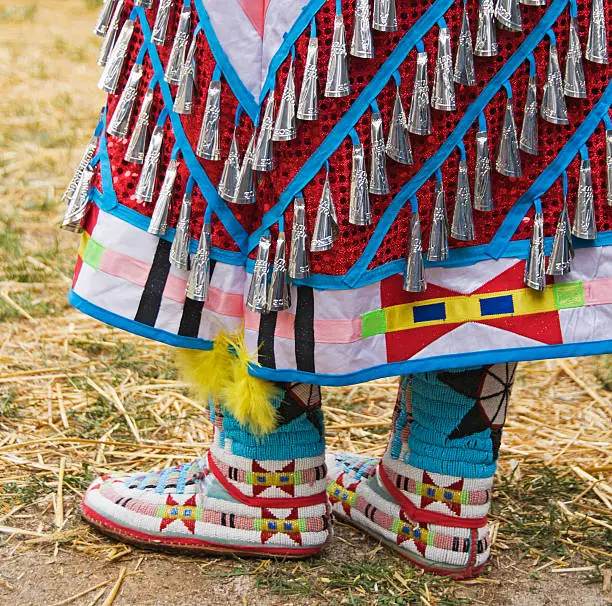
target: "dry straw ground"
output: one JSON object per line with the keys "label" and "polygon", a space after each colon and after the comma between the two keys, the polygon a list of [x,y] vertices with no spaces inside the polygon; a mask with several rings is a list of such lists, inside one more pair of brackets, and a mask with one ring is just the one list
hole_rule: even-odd
{"label": "dry straw ground", "polygon": [[[612,527],[611,360],[599,358],[521,364],[502,453],[493,518],[495,537],[491,569],[480,580],[458,583],[419,573],[371,540],[339,524],[336,543],[322,557],[299,563],[172,557],[147,553],[106,539],[84,525],[78,514],[79,496],[94,475],[105,471],[150,469],[197,457],[205,447],[211,430],[202,405],[191,398],[170,364],[166,348],[109,328],[70,309],[65,301],[77,241],[55,229],[62,210],[57,200],[91,130],[103,98],[95,90],[97,41],[90,35],[96,0],[27,0],[0,3],[0,322],[0,604],[219,604],[223,603],[296,604],[334,603],[357,604],[605,604],[610,601]],[[325,392],[330,447],[380,455],[385,443],[395,390],[394,380]]]}

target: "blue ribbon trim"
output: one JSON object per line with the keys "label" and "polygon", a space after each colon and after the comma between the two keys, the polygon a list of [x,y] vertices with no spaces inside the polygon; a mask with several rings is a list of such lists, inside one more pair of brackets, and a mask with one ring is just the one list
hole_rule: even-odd
{"label": "blue ribbon trim", "polygon": [[537,346],[455,354],[385,364],[368,368],[352,373],[334,375],[313,373],[290,369],[269,369],[252,363],[249,367],[249,373],[253,376],[272,381],[287,382],[299,382],[327,386],[343,386],[356,384],[386,377],[442,370],[446,370],[499,363],[538,360],[604,354],[612,353],[612,340],[608,339],[595,342]]}
{"label": "blue ribbon trim", "polygon": [[201,350],[212,350],[214,343],[200,338],[188,337],[178,335],[124,317],[109,311],[92,303],[70,290],[68,296],[68,302],[74,307],[85,314],[101,321],[109,325],[131,333],[176,347]]}
{"label": "blue ribbon trim", "polygon": [[[381,91],[415,45],[421,38],[453,4],[454,0],[436,0],[423,15],[402,38],[379,70],[345,114],[332,129],[323,142],[304,164],[282,193],[277,204],[263,217],[261,227],[249,236],[248,251],[252,250],[257,246],[262,233],[276,223],[291,202],[296,193],[303,190],[347,136],[367,109],[372,101]],[[568,0],[555,0],[560,3]]]}
{"label": "blue ribbon trim", "polygon": [[[471,104],[453,132],[440,147],[437,153],[426,161],[418,173],[400,189],[381,217],[361,257],[346,274],[345,279],[347,285],[353,287],[359,283],[379,248],[383,240],[404,204],[438,170],[484,109],[526,58],[539,43],[567,5],[568,0],[553,0],[549,9],[520,46],[485,87],[477,99]],[[453,249],[451,256],[455,253]]]}
{"label": "blue ribbon trim", "polygon": [[[132,226],[144,231],[148,230],[151,219],[135,210],[117,202],[113,206],[105,202],[106,194],[96,189],[92,189],[91,199],[100,209]],[[211,252],[211,258],[221,262],[236,266],[244,266],[244,258],[242,254],[243,253],[221,249],[216,247],[212,247]],[[174,238],[175,228],[168,228],[165,235],[156,235],[157,238],[172,242]],[[190,241],[190,252],[195,253],[198,246],[198,240],[192,238]]]}
{"label": "blue ribbon trim", "polygon": [[218,194],[217,190],[200,164],[183,129],[181,117],[172,110],[174,103],[170,88],[164,79],[164,70],[155,46],[151,41],[151,31],[143,8],[139,6],[137,10],[142,31],[145,40],[142,44],[147,44],[149,56],[167,109],[172,123],[176,143],[180,148],[185,163],[203,195],[215,214],[219,217],[225,228],[241,250],[245,253],[248,235],[233,213]]}
{"label": "blue ribbon trim", "polygon": [[313,0],[303,8],[301,13],[285,36],[283,41],[271,61],[258,102],[241,80],[219,41],[206,9],[201,0],[193,0],[199,16],[201,25],[206,35],[207,41],[215,59],[221,68],[230,88],[253,122],[257,120],[261,110],[261,106],[268,92],[273,88],[277,70],[289,54],[296,40],[310,24],[316,14],[327,0]]}
{"label": "blue ribbon trim", "polygon": [[[315,274],[308,278],[301,280],[291,280],[297,286],[307,286],[321,290],[343,290],[362,287],[385,279],[397,274],[402,274],[405,268],[405,259],[399,259],[365,272],[357,283],[349,285],[345,282],[345,275]],[[453,249],[452,256],[447,261],[429,262],[424,258],[425,267],[437,267],[452,268],[468,266],[491,259],[487,252],[488,245],[477,245],[467,248]],[[530,240],[514,240],[509,242],[505,249],[499,258],[514,258],[524,260],[529,256]],[[608,246],[612,246],[612,231],[600,234],[596,240],[585,240],[573,238],[573,247],[577,249]],[[545,253],[549,256],[554,237],[547,237],[545,241]],[[249,258],[246,262],[247,271],[252,274],[255,261]]]}

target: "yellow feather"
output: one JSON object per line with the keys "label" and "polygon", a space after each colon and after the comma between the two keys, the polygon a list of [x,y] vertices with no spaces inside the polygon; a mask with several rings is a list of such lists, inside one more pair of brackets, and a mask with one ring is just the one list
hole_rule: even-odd
{"label": "yellow feather", "polygon": [[248,371],[250,360],[242,335],[221,333],[216,339],[212,350],[208,351],[181,349],[177,350],[177,365],[183,378],[191,384],[200,398],[206,403],[212,398],[221,402],[222,406],[255,435],[264,436],[277,428],[277,411],[271,402],[280,396],[280,391],[274,383],[251,376]]}
{"label": "yellow feather", "polygon": [[236,357],[230,352],[228,335],[222,333],[216,339],[212,350],[207,351],[186,349],[178,349],[176,355],[177,366],[182,377],[191,384],[199,397],[206,403],[212,398],[217,399],[226,385],[232,373],[232,369],[236,362]]}
{"label": "yellow feather", "polygon": [[232,380],[227,383],[221,395],[223,407],[231,413],[239,423],[245,426],[256,435],[262,437],[270,433],[276,429],[278,422],[276,409],[271,402],[282,394],[279,389],[274,383],[251,376],[248,371],[248,367],[251,362],[242,336],[232,335],[230,341],[238,363],[233,366],[233,373]]}

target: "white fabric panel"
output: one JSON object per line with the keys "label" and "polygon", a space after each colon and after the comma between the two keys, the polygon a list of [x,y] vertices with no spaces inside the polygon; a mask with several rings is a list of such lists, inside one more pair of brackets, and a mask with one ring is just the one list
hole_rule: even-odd
{"label": "white fabric panel", "polygon": [[[170,275],[174,276],[186,282],[188,281],[190,271],[186,270],[178,269],[175,267],[171,265],[170,267],[169,274]],[[193,262],[194,255],[191,255],[191,258]],[[151,264],[152,262],[153,258],[152,260],[151,258]]]}
{"label": "white fabric panel", "polygon": [[231,333],[237,332],[242,326],[243,322],[242,318],[233,318],[228,316],[224,316],[211,311],[204,308],[202,314],[199,328],[198,337],[207,340],[213,340],[223,331],[228,331]]}
{"label": "white fabric panel", "polygon": [[[256,95],[258,97],[260,93],[267,76],[271,61],[282,43],[284,36],[291,28],[301,13],[304,7],[309,4],[309,0],[271,0],[266,16],[261,66],[261,81],[259,89]],[[297,91],[301,88],[301,83],[296,82]],[[285,84],[278,82],[277,87]]]}
{"label": "white fabric panel", "polygon": [[319,291],[315,290],[314,298],[316,319],[354,319],[359,318],[362,314],[381,308],[380,287],[380,282],[378,282],[353,290],[337,290]]}
{"label": "white fabric panel", "polygon": [[290,29],[309,0],[272,0],[267,10],[263,41],[237,0],[203,0],[207,12],[220,44],[242,82],[258,101],[271,61],[282,42],[284,36]]}
{"label": "white fabric panel", "polygon": [[597,247],[578,249],[575,252],[575,257],[572,263],[570,272],[564,276],[555,277],[555,282],[564,282],[587,281],[602,278],[608,278],[612,277],[612,246]]}
{"label": "white fabric panel", "polygon": [[289,339],[276,337],[275,339],[274,348],[276,364],[277,368],[297,368],[297,363],[295,353],[295,341]]}
{"label": "white fabric panel", "polygon": [[240,266],[231,265],[220,262],[217,262],[212,277],[211,286],[219,289],[225,292],[233,294],[243,294],[247,283],[247,274],[244,268]]}
{"label": "white fabric panel", "polygon": [[[376,335],[363,341],[340,345],[334,344],[316,343],[315,350],[316,372],[322,374],[331,374],[350,373],[373,366],[377,366],[387,362],[385,335]],[[277,361],[277,367],[281,367]]]}
{"label": "white fabric panel", "polygon": [[480,351],[497,350],[518,347],[542,346],[541,342],[507,331],[487,325],[475,323],[466,323],[447,333],[414,355],[411,359],[415,359]]}
{"label": "white fabric panel", "polygon": [[184,303],[180,303],[162,296],[161,302],[155,324],[155,328],[157,328],[177,335],[178,333],[183,312]]}
{"label": "white fabric panel", "polygon": [[129,256],[143,262],[151,264],[155,254],[159,239],[145,231],[130,225],[124,221],[100,210],[97,222],[92,232],[92,237],[102,245],[115,251]]}
{"label": "white fabric panel", "polygon": [[122,279],[97,271],[83,262],[77,282],[73,290],[78,295],[95,305],[128,319],[134,319],[144,289]]}
{"label": "white fabric panel", "polygon": [[202,0],[208,13],[211,24],[223,49],[246,88],[257,98],[261,89],[260,75],[262,70],[262,63],[261,50],[262,40],[243,10],[237,0]]}
{"label": "white fabric panel", "polygon": [[597,305],[597,306],[568,309],[559,310],[559,319],[564,343],[587,342],[605,340],[612,340],[612,305]]}
{"label": "white fabric panel", "polygon": [[513,258],[505,258],[505,259],[481,261],[471,266],[449,268],[437,267],[426,268],[426,278],[428,283],[449,289],[464,294],[469,294],[476,290],[519,262],[519,259]]}
{"label": "white fabric panel", "polygon": [[258,342],[258,330],[250,330],[244,329],[244,335],[245,345],[247,350],[249,354],[253,359],[257,360]]}

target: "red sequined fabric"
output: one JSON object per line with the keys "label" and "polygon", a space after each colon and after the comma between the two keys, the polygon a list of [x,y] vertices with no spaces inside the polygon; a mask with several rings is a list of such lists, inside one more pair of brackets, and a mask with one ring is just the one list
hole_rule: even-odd
{"label": "red sequined fabric", "polygon": [[[451,134],[469,106],[539,22],[548,7],[521,6],[523,32],[513,33],[498,29],[499,54],[493,58],[475,57],[476,87],[456,86],[457,111],[448,112],[432,109],[433,135],[426,137],[411,136],[414,164],[408,167],[387,159],[391,195],[371,195],[373,225],[356,227],[348,222],[352,143],[348,136],[329,159],[331,187],[339,219],[340,234],[332,250],[311,254],[312,273],[344,275],[361,256],[379,220],[396,193],[408,182]],[[335,99],[322,97],[332,37],[336,0],[328,0],[315,16],[320,49],[318,63],[320,78],[319,120],[299,123],[296,140],[275,144],[276,170],[268,173],[256,173],[256,205],[227,205],[248,234],[259,228],[265,213],[277,205],[281,193],[369,83],[402,37],[429,7],[420,0],[397,0],[399,31],[393,33],[373,32],[375,59],[349,58],[351,96]],[[523,177],[514,180],[492,171],[494,211],[474,213],[477,240],[470,242],[449,241],[453,248],[489,243],[512,206],[557,155],[598,100],[610,80],[611,67],[584,61],[588,99],[567,99],[570,126],[557,126],[539,118],[539,155],[522,155]],[[114,189],[120,203],[150,217],[154,206],[138,204],[134,195],[142,167],[123,161],[127,142],[108,136],[108,148]],[[193,114],[181,118],[188,139],[195,150],[201,127],[208,89],[216,63],[204,35],[199,35],[196,55],[197,77]],[[612,208],[606,204],[606,161],[604,127],[600,124],[588,142],[593,178],[593,190],[598,231],[610,231]],[[406,203],[391,226],[368,269],[405,257],[411,207]],[[222,79],[220,130],[222,159],[227,158],[238,103],[226,81]],[[498,149],[507,96],[503,87],[485,109],[492,163]],[[542,198],[546,236],[553,236],[563,197],[559,179]],[[526,61],[511,76],[516,125],[520,134],[529,70]],[[304,189],[308,227],[312,233],[325,175],[324,166]],[[428,246],[434,179],[429,179],[418,192],[424,249]],[[112,116],[120,93],[142,44],[143,38],[138,21],[116,95],[109,96],[108,117]],[[455,149],[441,166],[450,217],[453,211],[459,154]],[[400,66],[401,94],[406,112],[410,106],[415,72],[416,50],[412,50]],[[537,70],[539,106],[548,60],[549,42],[546,36],[533,51]],[[181,161],[168,223],[175,226],[189,173]],[[562,70],[564,69],[570,16],[567,7],[554,25]],[[393,77],[377,97],[386,131],[391,119],[396,87]],[[451,34],[453,57],[456,51],[464,3],[456,1],[444,16]],[[295,43],[295,80],[298,91],[301,84],[310,31],[308,27]],[[193,190],[192,237],[199,238],[207,201],[197,188]],[[212,221],[213,246],[235,252],[238,246],[214,214]],[[158,193],[175,142],[170,120],[166,121],[162,158],[156,188]],[[432,87],[439,29],[436,25],[422,38],[429,57],[429,83]],[[173,5],[166,44],[158,49],[162,64],[166,65],[177,25],[179,3]],[[470,183],[474,181],[476,121],[463,137],[470,173]],[[355,127],[369,160],[370,152],[370,113],[368,109]],[[241,153],[245,151],[254,129],[251,121],[244,113],[236,132]],[[154,72],[147,56],[134,113],[133,121]],[[223,169],[223,161],[199,161],[216,188]],[[289,65],[289,56],[277,71],[275,93],[278,108]],[[590,4],[579,2],[578,21],[583,40],[588,32]],[[568,167],[570,201],[576,197],[579,156]],[[350,46],[355,0],[343,1],[344,19]],[[532,213],[525,218],[513,237],[520,240],[531,237]],[[478,22],[478,2],[469,2],[468,6],[473,40]],[[156,120],[164,105],[158,88],[151,120]],[[287,232],[292,228],[291,205],[284,214]],[[132,2],[126,1],[122,19],[129,18]],[[612,2],[608,2],[606,20],[612,26]],[[147,13],[152,26],[158,2]],[[192,30],[197,24],[197,18],[192,20]],[[98,178],[93,185],[102,187]]]}

